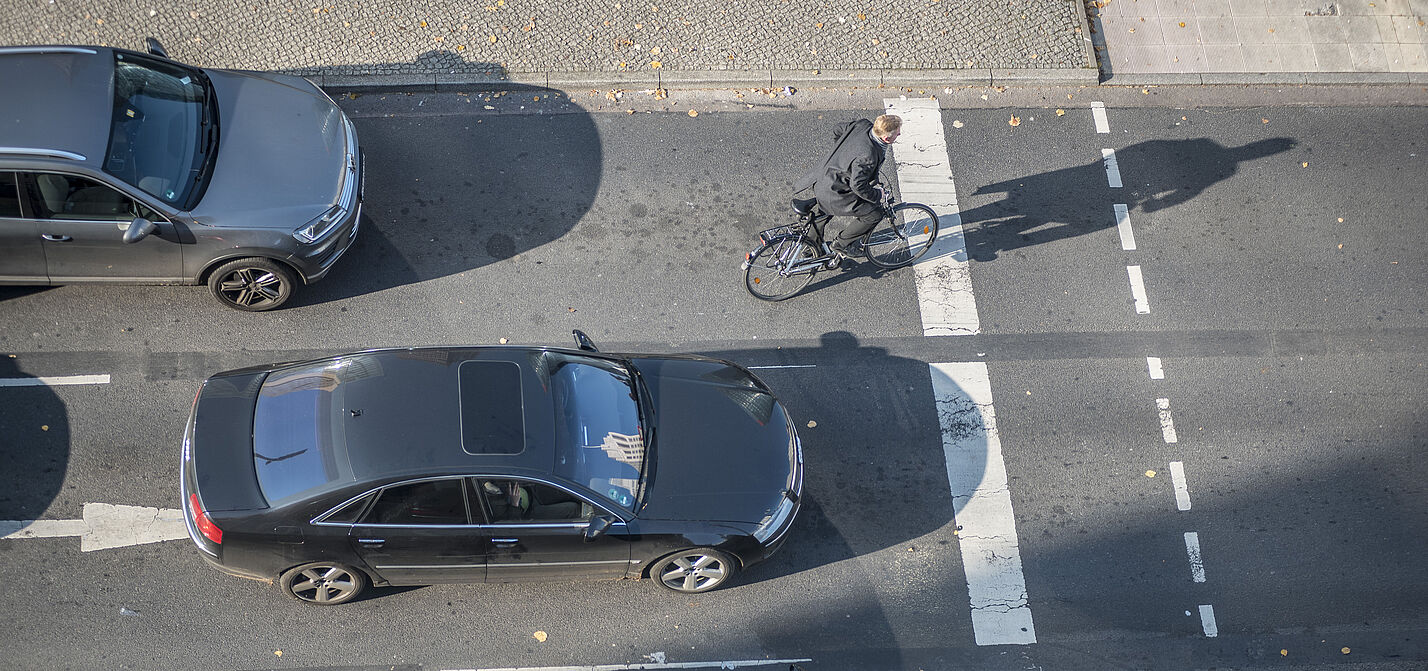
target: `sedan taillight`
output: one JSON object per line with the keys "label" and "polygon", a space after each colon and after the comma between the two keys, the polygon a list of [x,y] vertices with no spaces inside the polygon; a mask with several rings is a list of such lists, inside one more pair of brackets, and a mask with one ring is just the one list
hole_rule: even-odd
{"label": "sedan taillight", "polygon": [[193,516],[197,528],[204,537],[216,544],[222,544],[222,530],[213,523],[201,506],[196,493],[191,493],[189,500],[190,510]]}

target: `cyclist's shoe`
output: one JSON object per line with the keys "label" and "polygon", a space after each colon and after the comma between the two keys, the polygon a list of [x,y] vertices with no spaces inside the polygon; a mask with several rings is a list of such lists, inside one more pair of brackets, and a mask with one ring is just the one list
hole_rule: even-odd
{"label": "cyclist's shoe", "polygon": [[843,240],[835,240],[828,245],[830,251],[840,259],[850,258],[856,253],[853,249],[856,242],[845,243]]}

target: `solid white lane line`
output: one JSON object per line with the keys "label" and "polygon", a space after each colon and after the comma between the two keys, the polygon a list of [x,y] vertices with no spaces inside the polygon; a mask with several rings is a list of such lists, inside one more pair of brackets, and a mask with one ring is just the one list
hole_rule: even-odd
{"label": "solid white lane line", "polygon": [[1199,611],[1202,622],[1202,628],[1206,637],[1217,637],[1218,631],[1212,605],[1199,605]]}
{"label": "solid white lane line", "polygon": [[106,374],[86,375],[16,378],[0,378],[0,387],[41,386],[83,385],[94,384],[108,384],[111,380],[110,375]]}
{"label": "solid white lane line", "polygon": [[1183,464],[1182,462],[1177,461],[1169,463],[1177,508],[1179,511],[1186,511],[1191,509],[1191,501]]}
{"label": "solid white lane line", "polygon": [[1177,443],[1177,435],[1174,428],[1172,416],[1169,407],[1169,399],[1165,398],[1160,398],[1156,401],[1159,412],[1159,418],[1165,443]]}
{"label": "solid white lane line", "polygon": [[1206,579],[1200,545],[1197,532],[1185,532],[1184,537],[1188,556],[1191,566],[1192,578],[1195,583],[1204,583]]}
{"label": "solid white lane line", "polygon": [[1165,378],[1161,360],[1159,357],[1147,357],[1147,364],[1150,378],[1154,380],[1160,380]]}
{"label": "solid white lane line", "polygon": [[813,368],[817,365],[766,365],[764,366],[748,366],[747,369],[783,369],[806,368]]}
{"label": "solid white lane line", "polygon": [[686,662],[657,662],[621,664],[535,667],[508,667],[458,670],[450,669],[445,671],[622,671],[676,669],[726,669],[749,668],[811,662],[811,658],[789,659],[737,660]]}
{"label": "solid white lane line", "polygon": [[921,203],[930,207],[938,217],[940,230],[930,249],[913,265],[924,334],[929,336],[978,334],[980,325],[973,293],[963,231],[940,109],[935,99],[886,99],[886,113],[899,115],[903,120],[902,134],[892,151],[900,196],[904,201]]}
{"label": "solid white lane line", "polygon": [[1108,121],[1104,104],[1105,103],[1097,101],[1091,103],[1091,106],[1096,132],[1101,134],[1105,134],[1110,132]]}
{"label": "solid white lane line", "polygon": [[1139,314],[1148,314],[1150,310],[1147,293],[1144,284],[1140,265],[1127,266],[1128,276],[1134,301],[1135,311]]}
{"label": "solid white lane line", "polygon": [[930,371],[940,425],[961,555],[968,584],[975,641],[977,645],[1032,644],[1036,639],[1021,559],[1007,473],[997,428],[987,365],[980,362],[930,363]]}
{"label": "solid white lane line", "polygon": [[1124,204],[1114,204],[1113,207],[1117,224],[1117,228],[1121,241],[1122,249],[1128,251],[1136,250],[1137,248],[1128,212],[1128,207]]}
{"label": "solid white lane line", "polygon": [[0,520],[0,539],[49,538],[71,536],[79,536],[89,531],[89,526],[82,520],[69,519],[67,520]]}
{"label": "solid white lane line", "polygon": [[1102,153],[1109,186],[1113,188],[1122,188],[1122,182],[1117,160],[1113,149],[1103,148]]}

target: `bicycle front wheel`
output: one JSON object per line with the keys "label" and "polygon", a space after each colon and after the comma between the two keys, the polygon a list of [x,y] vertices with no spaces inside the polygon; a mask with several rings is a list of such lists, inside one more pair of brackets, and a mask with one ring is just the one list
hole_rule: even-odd
{"label": "bicycle front wheel", "polygon": [[910,264],[925,254],[935,240],[939,227],[938,217],[930,207],[916,203],[899,203],[893,207],[892,216],[884,218],[862,239],[867,257],[873,264],[885,268],[895,268]]}
{"label": "bicycle front wheel", "polygon": [[818,257],[817,249],[804,238],[789,236],[770,240],[750,255],[745,265],[746,289],[756,298],[767,301],[780,301],[793,296],[803,289],[812,279],[817,270],[816,266],[801,268],[809,260]]}

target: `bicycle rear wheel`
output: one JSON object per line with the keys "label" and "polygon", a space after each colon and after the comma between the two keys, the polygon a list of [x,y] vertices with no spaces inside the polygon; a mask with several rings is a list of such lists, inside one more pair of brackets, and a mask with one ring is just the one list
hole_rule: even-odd
{"label": "bicycle rear wheel", "polygon": [[916,260],[926,253],[935,239],[939,228],[938,218],[930,207],[917,203],[899,203],[893,207],[892,216],[884,218],[862,239],[867,257],[873,264],[885,268],[894,268],[906,265]]}
{"label": "bicycle rear wheel", "polygon": [[816,258],[819,254],[815,247],[803,237],[780,237],[769,241],[751,254],[745,264],[745,285],[750,294],[759,299],[767,301],[781,301],[798,293],[810,282],[817,271],[816,266],[796,271],[789,270],[801,262]]}

